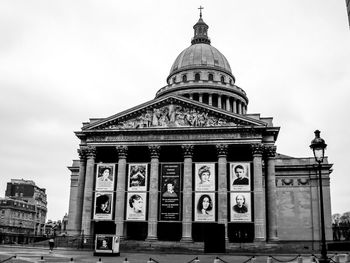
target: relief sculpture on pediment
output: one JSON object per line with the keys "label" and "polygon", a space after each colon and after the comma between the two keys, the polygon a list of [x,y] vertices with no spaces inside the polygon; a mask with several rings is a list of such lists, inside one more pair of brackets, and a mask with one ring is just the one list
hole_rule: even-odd
{"label": "relief sculpture on pediment", "polygon": [[225,126],[236,126],[236,124],[219,117],[213,116],[205,112],[191,108],[181,106],[173,104],[172,104],[159,108],[155,108],[147,110],[138,116],[124,121],[120,121],[114,124],[105,127],[105,129],[118,129],[141,128],[156,127],[160,128],[175,127],[202,127]]}

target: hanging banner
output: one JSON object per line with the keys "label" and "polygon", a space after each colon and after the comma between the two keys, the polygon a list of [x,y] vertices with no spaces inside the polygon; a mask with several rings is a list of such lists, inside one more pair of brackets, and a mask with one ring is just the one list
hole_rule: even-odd
{"label": "hanging banner", "polygon": [[147,169],[148,165],[147,163],[143,163],[135,164],[131,163],[129,164],[128,177],[128,191],[144,191],[144,193],[147,189]]}
{"label": "hanging banner", "polygon": [[147,204],[146,193],[141,193],[137,192],[131,193],[133,192],[128,192],[126,202],[127,200],[127,203],[126,220],[137,221],[144,221],[146,218],[146,206]]}
{"label": "hanging banner", "polygon": [[195,166],[195,191],[215,191],[215,177],[216,179],[215,172],[215,163],[196,163]]}
{"label": "hanging banner", "polygon": [[107,192],[96,192],[95,197],[95,202],[94,219],[109,220],[113,219],[112,218],[113,198],[113,193]]}
{"label": "hanging banner", "polygon": [[235,193],[231,192],[230,195],[230,204],[231,210],[230,208],[231,216],[231,222],[251,222],[251,213],[252,215],[251,206],[251,193],[249,192],[239,192]]}
{"label": "hanging banner", "polygon": [[215,221],[215,193],[211,193],[207,192],[209,193],[195,193],[195,221],[200,222],[206,222]]}
{"label": "hanging banner", "polygon": [[230,163],[230,190],[233,191],[250,191],[251,189],[251,182],[250,163],[248,162],[236,162],[234,163]]}
{"label": "hanging banner", "polygon": [[181,164],[171,163],[161,164],[161,185],[160,219],[162,221],[180,221],[180,199],[181,177]]}
{"label": "hanging banner", "polygon": [[113,164],[109,164],[105,163],[107,164],[99,164],[97,165],[96,176],[96,181],[95,190],[99,191],[103,190],[112,191],[114,190],[115,174],[115,165]]}

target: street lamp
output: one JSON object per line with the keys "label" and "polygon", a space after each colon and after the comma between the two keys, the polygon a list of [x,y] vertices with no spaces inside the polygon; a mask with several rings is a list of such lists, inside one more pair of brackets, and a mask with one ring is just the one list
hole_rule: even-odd
{"label": "street lamp", "polygon": [[322,240],[321,247],[321,259],[318,261],[321,263],[326,263],[330,262],[327,256],[327,251],[325,233],[324,211],[322,181],[321,169],[322,167],[321,163],[323,162],[324,157],[325,149],[327,145],[324,140],[320,136],[320,132],[321,131],[317,130],[313,133],[315,133],[315,137],[311,142],[310,148],[314,151],[313,152],[315,159],[318,164],[319,179],[320,199],[321,221],[321,236]]}

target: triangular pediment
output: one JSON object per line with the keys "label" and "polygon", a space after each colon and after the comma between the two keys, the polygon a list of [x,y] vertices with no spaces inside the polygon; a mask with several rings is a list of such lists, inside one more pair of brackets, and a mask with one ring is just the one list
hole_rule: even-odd
{"label": "triangular pediment", "polygon": [[267,126],[266,122],[230,112],[199,102],[193,100],[178,96],[171,95],[166,97],[155,99],[104,119],[102,119],[84,126],[81,130],[120,130],[129,129],[170,128],[193,127],[214,127],[227,126],[231,127],[242,126]]}

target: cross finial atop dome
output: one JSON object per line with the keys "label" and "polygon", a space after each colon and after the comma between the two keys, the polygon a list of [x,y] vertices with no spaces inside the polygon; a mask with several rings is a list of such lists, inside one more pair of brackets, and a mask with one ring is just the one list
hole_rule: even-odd
{"label": "cross finial atop dome", "polygon": [[202,17],[202,9],[204,9],[205,8],[201,6],[198,8],[200,11],[200,17],[197,23],[193,26],[194,30],[194,36],[191,41],[192,45],[195,44],[202,43],[206,44],[210,44],[211,41],[210,40],[207,33],[209,27],[208,26],[203,20]]}
{"label": "cross finial atop dome", "polygon": [[200,11],[200,18],[202,18],[202,9],[203,9],[205,8],[201,6],[198,8]]}

